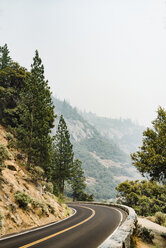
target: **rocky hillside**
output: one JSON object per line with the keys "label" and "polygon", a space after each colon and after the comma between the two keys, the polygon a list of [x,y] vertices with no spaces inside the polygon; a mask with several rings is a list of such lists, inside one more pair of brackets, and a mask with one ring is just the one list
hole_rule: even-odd
{"label": "rocky hillside", "polygon": [[136,151],[141,144],[142,142],[142,134],[145,129],[145,127],[140,125],[133,122],[129,119],[114,119],[102,117],[100,117],[92,113],[82,112],[81,113],[82,117],[86,120],[98,130],[102,136],[107,137],[109,140],[114,142],[118,144],[121,149],[126,153],[129,154]]}
{"label": "rocky hillside", "polygon": [[52,186],[50,183],[46,183],[44,179],[36,181],[37,176],[41,175],[41,178],[43,172],[41,168],[37,167],[36,171],[28,172],[25,165],[26,157],[13,147],[15,142],[12,134],[8,132],[0,125],[0,171],[1,169],[0,178],[0,235],[8,234],[14,232],[18,232],[30,228],[42,225],[65,218],[69,213],[67,206],[59,203],[57,198],[52,194]]}
{"label": "rocky hillside", "polygon": [[[63,114],[68,127],[73,145],[75,156],[80,159],[84,163],[82,164],[87,180],[87,186],[88,184],[87,193],[93,193],[96,199],[107,199],[114,198],[116,195],[115,188],[118,184],[126,179],[138,179],[140,176],[135,169],[131,164],[129,156],[114,141],[104,136],[97,130],[96,126],[88,121],[78,112],[76,108],[71,107],[66,101],[63,102],[57,99],[53,98],[53,100],[55,107],[55,112],[57,116],[55,125],[57,128],[59,116]],[[53,132],[56,133],[56,127]]]}

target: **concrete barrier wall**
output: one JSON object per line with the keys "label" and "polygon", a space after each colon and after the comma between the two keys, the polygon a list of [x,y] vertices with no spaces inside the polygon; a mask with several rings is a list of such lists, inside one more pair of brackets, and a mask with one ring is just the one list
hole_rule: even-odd
{"label": "concrete barrier wall", "polygon": [[[137,216],[134,210],[134,209],[131,208],[123,205],[115,204],[109,204],[93,202],[89,203],[90,204],[104,205],[114,207],[121,209],[127,213],[127,217],[123,223],[123,224],[118,227],[116,231],[107,238],[99,247],[100,248],[130,248],[131,242],[131,238],[134,230],[136,226]],[[88,202],[85,203],[88,204]]]}
{"label": "concrete barrier wall", "polygon": [[124,224],[120,225],[118,229],[110,236],[100,245],[100,248],[130,248],[131,242],[131,237],[136,226],[137,216],[135,212],[132,208],[122,205],[111,204],[107,204],[107,205],[119,208],[124,210],[128,215],[126,219],[123,223]]}

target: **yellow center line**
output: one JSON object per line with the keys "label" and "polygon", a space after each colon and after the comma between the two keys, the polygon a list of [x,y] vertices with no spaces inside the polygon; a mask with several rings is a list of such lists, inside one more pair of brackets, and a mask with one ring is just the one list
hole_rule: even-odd
{"label": "yellow center line", "polygon": [[45,237],[36,241],[30,243],[20,247],[18,248],[27,248],[42,242],[54,237],[59,235],[72,229],[80,225],[81,225],[86,222],[93,218],[95,214],[95,211],[92,209],[88,207],[82,206],[80,207],[86,208],[92,211],[91,217],[90,215],[87,219],[86,219],[70,227],[58,232],[51,235]]}

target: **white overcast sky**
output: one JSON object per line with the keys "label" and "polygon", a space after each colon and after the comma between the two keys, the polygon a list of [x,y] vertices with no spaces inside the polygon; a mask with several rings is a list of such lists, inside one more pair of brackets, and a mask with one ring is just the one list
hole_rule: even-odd
{"label": "white overcast sky", "polygon": [[129,118],[142,124],[149,126],[151,122],[156,116],[156,111],[159,105],[166,108],[166,4],[165,0],[0,0],[0,45],[7,43],[13,59],[29,69],[36,49],[38,49],[45,68],[45,75],[48,80],[54,95],[63,100],[64,98],[72,104],[82,110],[90,111],[102,116],[114,118]]}

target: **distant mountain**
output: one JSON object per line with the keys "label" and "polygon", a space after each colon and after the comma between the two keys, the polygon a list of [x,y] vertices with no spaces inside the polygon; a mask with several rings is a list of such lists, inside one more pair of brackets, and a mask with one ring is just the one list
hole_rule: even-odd
{"label": "distant mountain", "polygon": [[135,123],[129,119],[114,119],[102,117],[98,117],[96,114],[84,112],[80,112],[81,116],[97,129],[102,136],[106,137],[110,140],[118,144],[121,149],[128,154],[129,154],[136,151],[141,144],[142,142],[142,134],[145,129],[145,127]]}
{"label": "distant mountain", "polygon": [[[115,188],[118,184],[126,179],[135,179],[139,177],[139,175],[134,167],[131,166],[129,156],[117,145],[113,139],[103,136],[92,122],[88,121],[78,111],[65,101],[61,101],[57,99],[53,98],[53,100],[55,107],[55,112],[57,115],[55,126],[57,127],[60,115],[63,114],[69,130],[74,151],[75,157],[80,159],[84,163],[82,164],[87,180],[87,193],[93,193],[96,199],[106,199],[115,198],[116,194]],[[56,127],[53,132],[56,133]]]}

